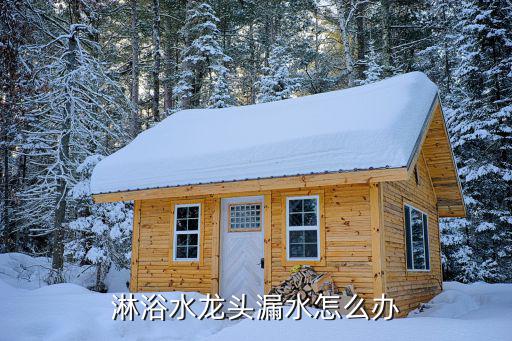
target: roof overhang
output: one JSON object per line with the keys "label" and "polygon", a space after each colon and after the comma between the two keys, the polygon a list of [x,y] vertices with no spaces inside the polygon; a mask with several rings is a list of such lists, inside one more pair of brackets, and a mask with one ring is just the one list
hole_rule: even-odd
{"label": "roof overhang", "polygon": [[205,195],[219,195],[231,193],[250,192],[256,192],[280,189],[288,189],[309,188],[321,186],[330,186],[334,185],[367,183],[389,181],[400,181],[407,180],[410,175],[406,167],[401,168],[392,168],[361,170],[316,174],[312,174],[270,178],[250,179],[241,181],[223,182],[182,186],[157,188],[118,192],[97,194],[93,195],[94,201],[100,203],[119,201],[123,201],[138,200]]}
{"label": "roof overhang", "polygon": [[446,127],[444,114],[439,96],[436,96],[415,147],[407,166],[408,173],[411,175],[418,159],[422,153],[426,162],[434,190],[437,200],[438,213],[440,217],[466,217],[466,210],[462,190],[458,175],[458,172]]}

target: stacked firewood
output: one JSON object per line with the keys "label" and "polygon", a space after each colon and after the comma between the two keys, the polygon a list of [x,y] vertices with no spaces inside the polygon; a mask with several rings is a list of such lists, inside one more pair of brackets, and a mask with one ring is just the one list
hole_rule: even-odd
{"label": "stacked firewood", "polygon": [[290,277],[277,286],[272,288],[269,294],[274,295],[281,295],[282,304],[286,304],[287,300],[295,300],[300,296],[301,301],[305,301],[309,298],[308,305],[312,307],[320,308],[319,304],[315,304],[320,294],[327,295],[338,295],[338,290],[329,274],[319,274],[309,266],[302,265],[293,269]]}

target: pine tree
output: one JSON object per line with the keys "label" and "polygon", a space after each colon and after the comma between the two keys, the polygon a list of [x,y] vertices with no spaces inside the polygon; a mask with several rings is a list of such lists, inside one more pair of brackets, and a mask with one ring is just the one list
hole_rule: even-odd
{"label": "pine tree", "polygon": [[364,72],[363,70],[364,79],[358,81],[359,85],[369,84],[380,80],[383,78],[384,70],[383,66],[380,64],[381,60],[380,55],[375,50],[374,45],[371,40],[368,45],[368,53],[365,60],[366,68]]}
{"label": "pine tree", "polygon": [[87,157],[76,169],[77,182],[70,191],[70,196],[75,204],[75,218],[70,221],[69,226],[70,233],[73,237],[68,240],[65,245],[65,256],[82,264],[95,264],[97,269],[96,284],[93,290],[102,292],[106,292],[105,277],[112,266],[118,268],[128,268],[130,263],[131,234],[133,215],[131,205],[120,202],[101,204],[94,204],[89,185],[93,168],[104,156],[96,154]]}
{"label": "pine tree", "polygon": [[208,102],[208,108],[222,108],[231,106],[235,104],[235,101],[230,92],[229,85],[228,70],[223,65],[219,65],[214,67],[215,75],[214,74],[215,79],[212,85],[212,92]]}
{"label": "pine tree", "polygon": [[24,65],[23,48],[29,36],[31,22],[27,22],[27,9],[23,1],[1,1],[0,6],[0,121],[0,148],[1,154],[0,175],[0,252],[19,251],[21,247],[20,242],[20,232],[17,228],[14,216],[16,205],[16,192],[20,189],[21,181],[18,173],[23,172],[25,159],[19,152],[17,145],[21,138],[24,125],[24,116],[26,109],[22,102],[22,98],[30,93],[29,79],[32,72]]}
{"label": "pine tree", "polygon": [[459,221],[458,233],[462,236],[459,250],[455,251],[453,256],[457,259],[463,255],[478,264],[471,276],[466,275],[468,269],[463,269],[457,277],[464,280],[476,280],[499,281],[512,279],[512,185],[511,142],[512,84],[510,71],[512,67],[512,34],[509,28],[512,15],[511,8],[502,1],[464,1],[456,29],[460,32],[457,39],[458,53],[460,57],[454,73],[456,80],[455,99],[456,106],[448,122],[463,184],[468,212],[467,218]]}
{"label": "pine tree", "polygon": [[182,30],[182,34],[186,44],[181,60],[178,84],[174,91],[178,101],[178,109],[187,109],[206,105],[206,100],[201,99],[201,92],[206,76],[211,72],[215,72],[224,62],[228,62],[232,59],[225,55],[219,41],[219,31],[217,27],[219,20],[216,16],[211,6],[205,2],[193,0],[187,3],[187,15],[186,22]]}
{"label": "pine tree", "polygon": [[271,49],[269,60],[269,66],[263,69],[264,74],[260,79],[258,83],[259,87],[259,92],[257,98],[257,102],[262,103],[275,101],[289,98],[301,85],[299,77],[291,77],[289,67],[291,63],[291,59],[287,50],[286,45],[282,39],[278,39],[278,40]]}

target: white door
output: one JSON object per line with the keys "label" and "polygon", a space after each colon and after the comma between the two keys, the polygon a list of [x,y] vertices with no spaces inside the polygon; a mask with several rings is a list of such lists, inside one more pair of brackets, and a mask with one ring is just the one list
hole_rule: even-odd
{"label": "white door", "polygon": [[263,196],[243,197],[223,199],[221,211],[221,230],[220,291],[221,295],[228,303],[233,295],[241,299],[243,293],[247,295],[247,306],[257,308],[257,295],[264,295],[264,271],[261,263],[264,257],[263,244],[264,246]]}

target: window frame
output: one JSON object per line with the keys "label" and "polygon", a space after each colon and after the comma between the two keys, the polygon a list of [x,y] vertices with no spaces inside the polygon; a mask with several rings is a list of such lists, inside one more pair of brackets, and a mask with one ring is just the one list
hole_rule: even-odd
{"label": "window frame", "polygon": [[[406,268],[407,272],[431,272],[430,253],[429,226],[429,215],[422,210],[413,205],[409,203],[404,203],[403,208],[405,240],[405,256]],[[414,266],[414,257],[412,247],[413,243],[412,222],[412,209],[420,213],[422,218],[423,247],[425,260],[425,268],[421,269],[421,268],[416,269]],[[406,208],[410,209],[409,210],[409,217],[407,217],[407,213]],[[410,251],[408,245],[412,246]],[[409,258],[411,259],[411,264],[409,264]],[[411,252],[409,257],[409,251]]]}
{"label": "window frame", "polygon": [[[198,202],[199,203],[174,204],[173,217],[173,236],[172,247],[173,251],[172,258],[173,262],[199,262],[201,258],[201,236],[202,230],[201,226],[202,220],[202,204]],[[197,230],[177,231],[177,225],[178,215],[177,213],[178,209],[183,207],[198,207],[198,226]],[[177,244],[177,236],[183,234],[187,235],[192,234],[197,234],[197,254],[195,258],[177,258],[176,255],[178,245]]]}
{"label": "window frame", "polygon": [[[299,262],[303,261],[308,262],[317,262],[321,260],[321,223],[320,219],[321,211],[320,205],[321,205],[320,195],[304,195],[302,196],[287,196],[286,199],[285,211],[286,227],[286,246],[285,250],[286,254],[286,260],[290,262]],[[303,200],[306,199],[316,199],[317,204],[316,207],[316,226],[289,226],[289,218],[290,214],[289,209],[289,204],[290,200]],[[290,231],[316,231],[317,239],[317,257],[290,257]]]}

